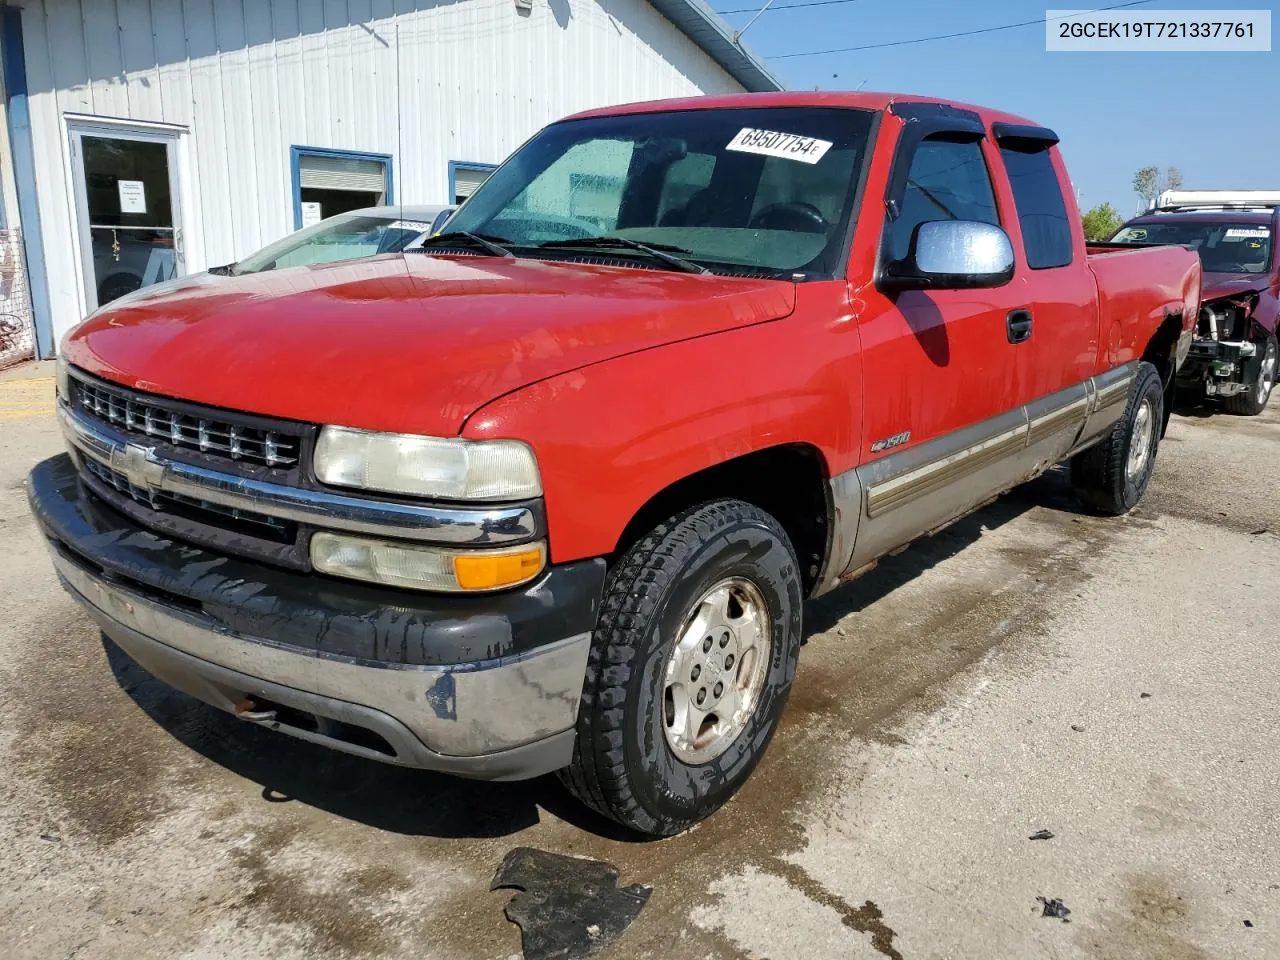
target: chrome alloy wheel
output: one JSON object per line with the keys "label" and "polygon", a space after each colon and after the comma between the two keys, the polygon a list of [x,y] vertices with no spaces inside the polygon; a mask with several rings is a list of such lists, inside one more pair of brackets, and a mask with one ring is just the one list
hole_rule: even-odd
{"label": "chrome alloy wheel", "polygon": [[1257,402],[1260,406],[1265,403],[1274,384],[1276,376],[1277,360],[1277,351],[1274,339],[1268,339],[1265,356],[1259,373],[1257,385]]}
{"label": "chrome alloy wheel", "polygon": [[1144,398],[1135,415],[1131,434],[1126,473],[1129,482],[1136,482],[1141,476],[1151,455],[1155,428],[1153,407],[1149,399]]}
{"label": "chrome alloy wheel", "polygon": [[713,585],[693,606],[667,660],[663,683],[662,718],[667,743],[678,759],[691,765],[709,762],[724,752],[744,730],[755,710],[768,673],[772,646],[770,614],[760,591],[750,580],[732,576]]}

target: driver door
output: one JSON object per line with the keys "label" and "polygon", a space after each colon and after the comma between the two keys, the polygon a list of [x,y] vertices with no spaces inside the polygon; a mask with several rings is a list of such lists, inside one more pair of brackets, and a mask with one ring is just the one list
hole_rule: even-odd
{"label": "driver door", "polygon": [[[909,290],[892,295],[868,288],[859,324],[865,377],[863,449],[858,473],[866,504],[850,569],[958,516],[1012,484],[1017,453],[1026,442],[1021,379],[1022,358],[1030,348],[1017,320],[1026,308],[1023,286],[1009,283],[997,288]],[[914,231],[921,223],[937,220],[972,220],[1004,226],[1010,213],[998,204],[991,171],[1000,162],[975,114],[971,120],[927,117],[903,128],[886,198],[889,213],[880,251],[880,266],[906,256]]]}

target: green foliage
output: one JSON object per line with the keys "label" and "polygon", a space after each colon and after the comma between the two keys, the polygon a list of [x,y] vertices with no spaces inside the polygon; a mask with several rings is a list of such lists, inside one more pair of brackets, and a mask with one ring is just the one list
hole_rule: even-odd
{"label": "green foliage", "polygon": [[1125,220],[1109,202],[1104,202],[1093,207],[1084,213],[1082,217],[1085,235],[1088,240],[1097,241],[1109,240],[1119,229]]}

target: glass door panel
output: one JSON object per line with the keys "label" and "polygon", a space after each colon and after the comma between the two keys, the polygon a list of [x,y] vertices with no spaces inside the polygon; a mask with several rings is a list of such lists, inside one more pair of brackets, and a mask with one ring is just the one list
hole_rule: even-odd
{"label": "glass door panel", "polygon": [[90,306],[100,306],[142,287],[170,279],[182,272],[179,223],[176,219],[172,140],[163,138],[137,138],[79,131],[73,133],[79,147],[76,168],[78,203],[84,225],[81,233],[86,274]]}

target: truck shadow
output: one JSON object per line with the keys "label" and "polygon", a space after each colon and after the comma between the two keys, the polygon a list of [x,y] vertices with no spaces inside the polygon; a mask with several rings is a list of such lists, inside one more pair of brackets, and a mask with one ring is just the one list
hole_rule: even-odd
{"label": "truck shadow", "polygon": [[1221,406],[1215,401],[1208,398],[1202,394],[1189,390],[1178,390],[1175,394],[1173,404],[1173,413],[1179,417],[1204,419],[1223,414]]}
{"label": "truck shadow", "polygon": [[[553,776],[517,783],[486,783],[393,766],[341,753],[247,724],[173,689],[150,676],[107,637],[101,638],[109,665],[119,686],[155,723],[188,748],[234,774],[260,786],[262,803],[302,803],[356,822],[403,835],[448,838],[486,838],[510,836],[537,824],[543,810],[586,832],[618,841],[644,840],[586,809],[568,795]],[[807,604],[806,636],[825,631],[847,615],[861,610],[976,542],[986,530],[1004,525],[1037,506],[1078,513],[1065,470],[1055,469],[929,538],[921,539],[854,582]]]}
{"label": "truck shadow", "polygon": [[229,771],[260,786],[263,803],[302,803],[348,819],[399,834],[448,838],[506,836],[536,824],[545,795],[559,788],[552,777],[521,783],[490,783],[473,781],[385,764],[321,747],[240,721],[154,679],[104,634],[102,641],[108,663],[117,683],[140,709],[181,744]]}

